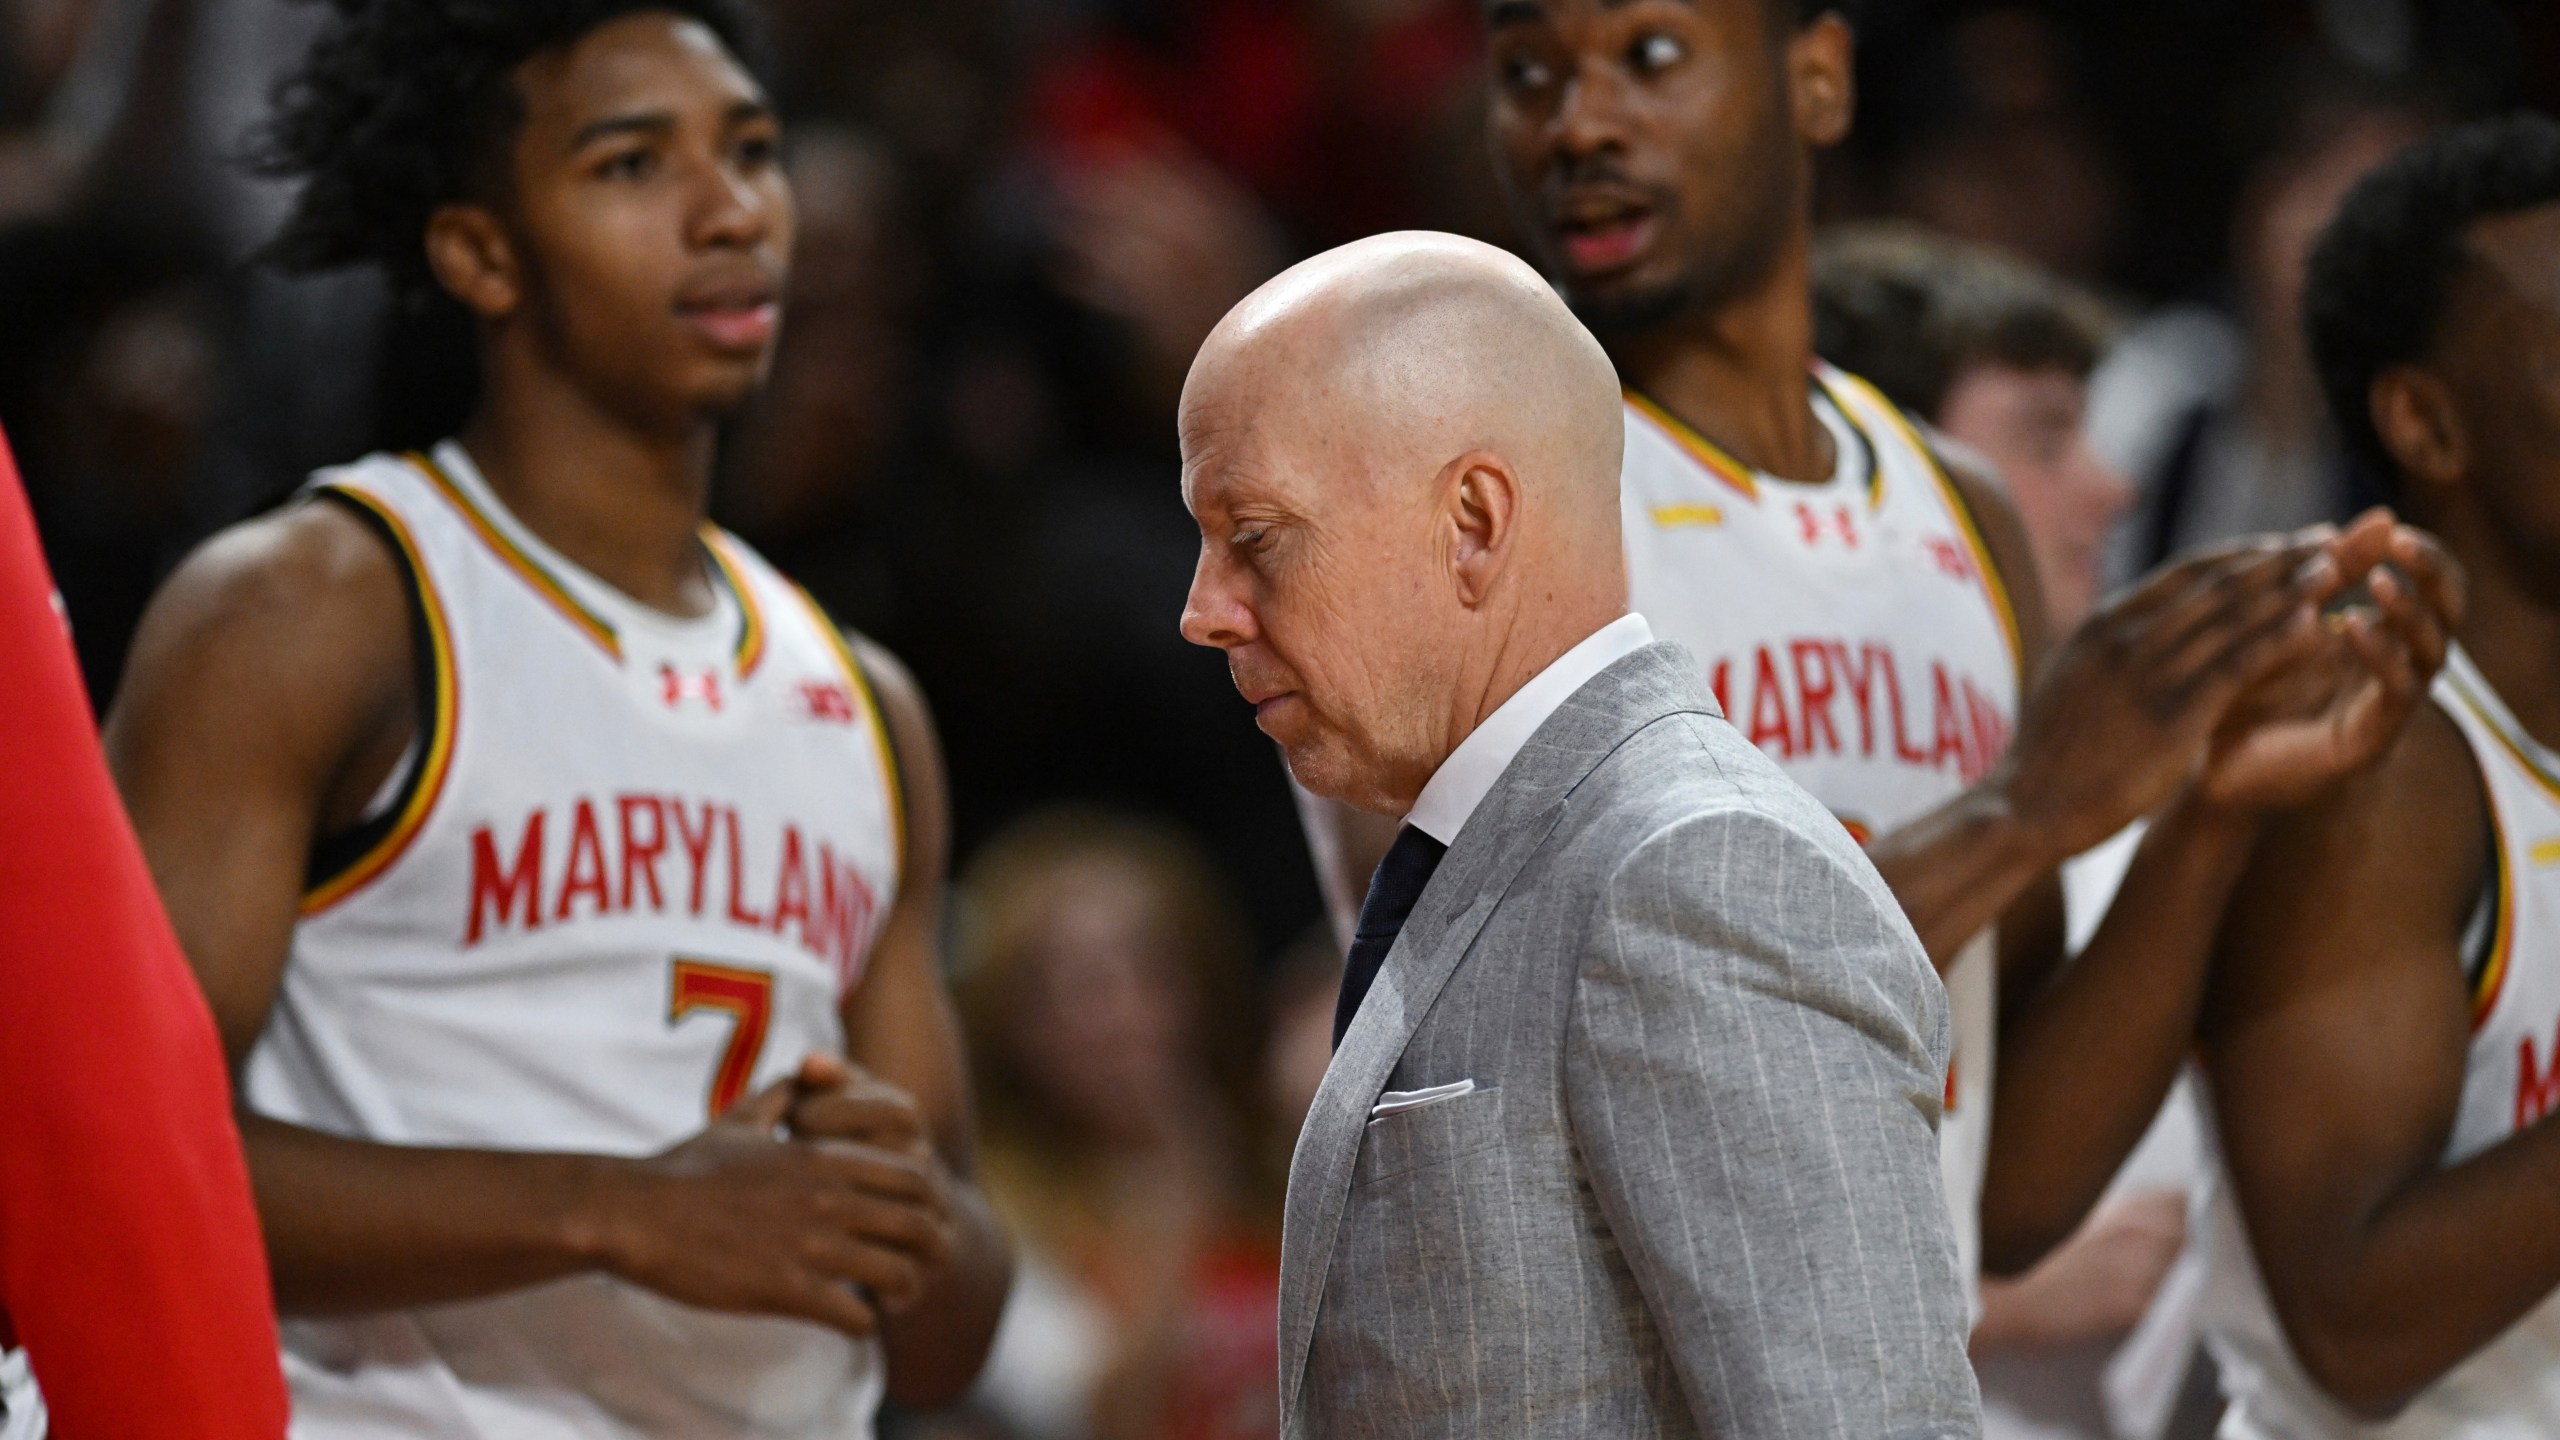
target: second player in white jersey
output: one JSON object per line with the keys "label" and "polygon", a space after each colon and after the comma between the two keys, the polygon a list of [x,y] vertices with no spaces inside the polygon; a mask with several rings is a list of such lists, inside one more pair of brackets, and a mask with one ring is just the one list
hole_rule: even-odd
{"label": "second player in white jersey", "polygon": [[[2020,700],[2019,634],[2009,598],[1960,495],[1917,429],[1867,383],[1825,364],[1813,374],[1814,405],[1840,457],[1830,480],[1804,485],[1753,471],[1637,393],[1628,394],[1622,502],[1633,609],[1697,656],[1728,719],[1866,842],[1940,806],[1986,775],[2007,746]],[[1995,958],[1986,933],[1948,969],[1957,1040],[1940,1144],[1964,1274],[1977,1272],[1977,1201],[1988,1147],[1988,1114],[1995,1057]]]}
{"label": "second player in white jersey", "polygon": [[[2465,654],[2455,649],[2433,688],[2435,703],[2454,721],[2478,770],[2494,836],[2494,877],[2474,916],[2464,949],[2473,998],[2473,1022],[2460,1098],[2441,1161],[2448,1167],[2473,1158],[2560,1109],[2560,757],[2525,731]],[[2232,1403],[2222,1434],[2232,1440],[2305,1440],[2368,1436],[2370,1440],[2516,1440],[2560,1434],[2560,1295],[2551,1298],[2416,1397],[2389,1423],[2364,1423],[2306,1376],[2284,1337],[2250,1255],[2249,1239],[2227,1180],[2212,1198],[2214,1271],[2204,1316]]]}
{"label": "second player in white jersey", "polygon": [[[430,455],[376,458],[316,477],[314,490],[371,521],[407,569],[423,659],[420,737],[354,842],[319,858],[271,1021],[243,1073],[244,1100],[258,1114],[379,1143],[641,1156],[671,1147],[811,1053],[842,1054],[841,1001],[854,985],[899,882],[901,805],[884,723],[843,640],[806,597],[733,538],[705,528],[718,602],[707,617],[679,620],[639,605],[563,558],[506,511],[456,444]],[[285,1325],[298,1437],[597,1437],[734,1433],[815,1439],[867,1434],[884,1379],[879,1347],[800,1320],[713,1315],[604,1275],[585,1275],[482,1301]]]}

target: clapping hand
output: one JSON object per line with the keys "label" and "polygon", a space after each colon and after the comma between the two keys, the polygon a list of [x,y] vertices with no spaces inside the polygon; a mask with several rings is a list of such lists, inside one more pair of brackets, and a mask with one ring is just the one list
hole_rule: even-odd
{"label": "clapping hand", "polygon": [[2370,603],[2346,606],[2327,615],[2327,642],[2262,681],[2239,699],[2216,732],[2199,790],[2211,802],[2239,808],[2279,808],[2300,803],[2340,777],[2376,759],[2391,741],[2444,662],[2451,635],[2459,624],[2465,600],[2461,569],[2433,538],[2376,510],[2342,533],[2335,551],[2345,572],[2363,576]]}

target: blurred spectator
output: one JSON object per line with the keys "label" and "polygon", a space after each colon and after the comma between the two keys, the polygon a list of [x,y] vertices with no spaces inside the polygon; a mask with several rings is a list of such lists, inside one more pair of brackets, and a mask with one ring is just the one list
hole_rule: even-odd
{"label": "blurred spectator", "polygon": [[1345,953],[1327,924],[1312,925],[1282,953],[1264,988],[1268,1038],[1263,1077],[1264,1091],[1273,1121],[1275,1173],[1285,1173],[1299,1132],[1332,1059],[1332,1024],[1340,992]]}
{"label": "blurred spectator", "polygon": [[2132,329],[2093,385],[2092,433],[2102,452],[2136,478],[2142,495],[2138,513],[2117,539],[2110,579],[2127,581],[2171,556],[2229,537],[2345,518],[2380,498],[2372,483],[2353,474],[2328,430],[2300,331],[2298,299],[2308,244],[2357,180],[2440,118],[2432,103],[2406,86],[2319,64],[2297,76],[2277,137],[2246,183],[2230,236],[2235,313],[2197,304],[2172,306]]}
{"label": "blurred spectator", "polygon": [[2029,5],[2007,4],[1961,14],[1903,66],[1896,113],[1902,129],[1887,140],[1896,155],[1884,198],[1894,212],[1949,234],[2018,253],[2059,274],[2090,281],[2104,274],[2114,256],[2121,200],[2111,157],[2096,135],[2074,83],[2072,40],[2055,18]]}
{"label": "blurred spectator", "polygon": [[1839,228],[1826,235],[1816,257],[1817,352],[1874,383],[1893,400],[1988,460],[2007,482],[2026,524],[2051,620],[2058,631],[2078,625],[2097,600],[2104,540],[2133,498],[2126,480],[2091,450],[2084,427],[2088,380],[2109,340],[2110,320],[2095,298],[1998,251],[1943,239],[1913,225],[1890,224]]}
{"label": "blurred spectator", "polygon": [[1463,103],[1476,61],[1475,7],[1444,0],[1108,0],[1099,7],[1105,21],[1060,46],[1033,75],[1030,114],[1042,143],[1071,164],[1088,164],[1124,151],[1186,146],[1257,195],[1302,247],[1318,249],[1411,220],[1417,195],[1435,192],[1417,164],[1425,137],[1450,107]]}
{"label": "blurred spectator", "polygon": [[216,315],[200,258],[184,243],[135,229],[90,223],[40,222],[0,233],[0,416],[15,439],[40,531],[75,626],[75,642],[93,706],[103,708],[113,695],[127,638],[186,528],[185,479],[196,457],[213,395]]}
{"label": "blurred spectator", "polygon": [[1021,1244],[1018,1287],[976,1397],[982,1406],[1033,1440],[1237,1440],[1276,1433],[1277,1205],[1255,1097],[1259,1054],[1244,934],[1206,862],[1176,832],[1090,811],[1053,811],[1025,820],[988,843],[963,876],[960,1001],[981,1083],[989,1190]]}
{"label": "blurred spectator", "polygon": [[[2109,316],[2093,297],[2017,258],[1899,224],[1836,228],[1821,239],[1814,264],[1818,351],[1866,379],[2001,473],[2017,503],[2043,583],[2048,622],[2059,631],[2079,624],[2100,596],[2105,539],[2134,497],[2129,483],[2092,451],[2085,427],[2089,378],[2109,342]],[[2203,1167],[2190,1099],[2181,1089],[2083,1228],[2023,1277],[1985,1281],[1974,1346],[1990,1440],[2098,1440],[2111,1435],[2209,1434],[2211,1409],[2179,1411],[2193,1358],[2192,1282],[2167,1287],[2186,1250],[2189,1190]],[[2070,951],[2084,945],[2113,896],[2139,828],[2065,867]]]}
{"label": "blurred spectator", "polygon": [[784,334],[771,379],[731,447],[724,473],[723,506],[727,521],[789,564],[796,578],[822,589],[848,556],[819,554],[812,537],[834,542],[881,476],[916,387],[914,332],[922,291],[917,242],[903,189],[904,177],[891,153],[866,135],[843,125],[819,123],[794,130],[788,164],[798,206],[798,239]]}

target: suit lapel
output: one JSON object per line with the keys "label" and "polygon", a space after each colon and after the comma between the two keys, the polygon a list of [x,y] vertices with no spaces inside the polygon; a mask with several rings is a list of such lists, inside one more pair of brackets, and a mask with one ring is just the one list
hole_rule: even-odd
{"label": "suit lapel", "polygon": [[1695,663],[1675,647],[1653,644],[1617,662],[1572,697],[1539,729],[1468,821],[1408,918],[1322,1080],[1293,1154],[1284,1227],[1280,1329],[1284,1414],[1295,1412],[1338,1230],[1369,1112],[1417,1028],[1518,874],[1560,821],[1572,790],[1619,744],[1651,720],[1682,710],[1718,713],[1695,684]]}

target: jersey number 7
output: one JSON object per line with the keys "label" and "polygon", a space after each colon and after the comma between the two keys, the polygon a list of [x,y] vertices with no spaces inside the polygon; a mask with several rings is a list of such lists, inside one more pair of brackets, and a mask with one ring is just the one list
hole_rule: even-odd
{"label": "jersey number 7", "polygon": [[762,1050],[771,1015],[774,979],[770,972],[719,965],[704,961],[678,958],[673,964],[668,1015],[670,1027],[701,1009],[726,1013],[734,1019],[733,1029],[713,1075],[708,1094],[708,1114],[716,1119],[743,1098]]}

